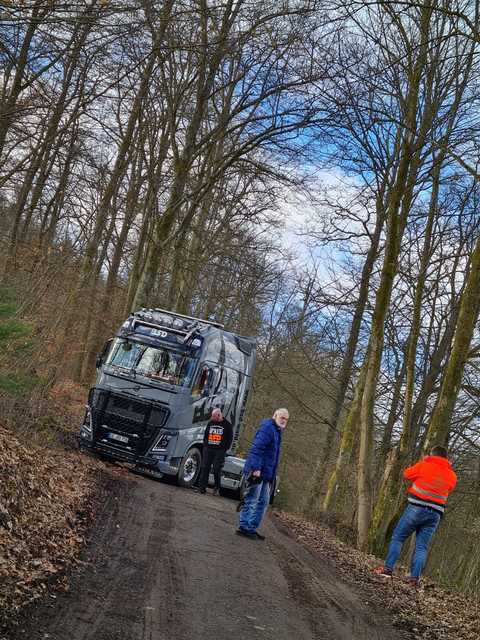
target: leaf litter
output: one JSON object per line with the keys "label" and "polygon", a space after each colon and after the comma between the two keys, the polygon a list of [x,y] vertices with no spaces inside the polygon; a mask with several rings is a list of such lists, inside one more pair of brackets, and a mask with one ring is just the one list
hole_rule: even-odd
{"label": "leaf litter", "polygon": [[123,469],[106,471],[104,463],[74,451],[68,451],[22,443],[12,432],[0,427],[0,634],[12,625],[21,611],[48,593],[68,590],[68,571],[81,563],[78,556],[85,544],[89,526],[94,516],[105,474],[126,473]]}

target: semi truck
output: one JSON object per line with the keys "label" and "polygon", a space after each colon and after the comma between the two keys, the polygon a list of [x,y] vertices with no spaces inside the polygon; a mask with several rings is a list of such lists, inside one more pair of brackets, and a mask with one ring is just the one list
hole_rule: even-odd
{"label": "semi truck", "polygon": [[107,341],[97,359],[97,374],[94,386],[90,389],[84,418],[79,435],[80,447],[110,459],[134,463],[134,471],[157,478],[168,476],[175,477],[180,485],[188,487],[196,483],[201,467],[204,431],[214,408],[219,407],[233,426],[234,434],[233,444],[227,455],[222,475],[222,487],[241,493],[244,460],[234,455],[244,420],[256,359],[256,340],[227,331],[220,323],[154,308],[138,310],[127,318],[114,337]]}

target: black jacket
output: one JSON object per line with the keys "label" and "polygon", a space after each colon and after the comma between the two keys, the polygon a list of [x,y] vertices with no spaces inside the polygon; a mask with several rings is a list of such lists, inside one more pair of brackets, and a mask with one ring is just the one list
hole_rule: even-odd
{"label": "black jacket", "polygon": [[215,422],[210,420],[205,430],[204,439],[204,446],[211,449],[227,451],[230,449],[233,439],[233,429],[231,423],[224,418],[221,422]]}

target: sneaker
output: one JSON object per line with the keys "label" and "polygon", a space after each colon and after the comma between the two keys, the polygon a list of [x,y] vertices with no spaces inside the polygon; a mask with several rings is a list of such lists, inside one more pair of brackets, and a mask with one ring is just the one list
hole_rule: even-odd
{"label": "sneaker", "polygon": [[383,566],[377,568],[373,570],[373,573],[379,576],[392,578],[392,569],[387,568]]}
{"label": "sneaker", "polygon": [[256,535],[257,539],[264,541],[266,538],[266,536],[262,534],[258,533],[260,532],[255,532],[255,537]]}
{"label": "sneaker", "polygon": [[248,538],[253,539],[257,539],[257,537],[256,533],[252,532],[242,528],[238,528],[236,531],[236,534],[241,535]]}
{"label": "sneaker", "polygon": [[419,580],[418,578],[410,576],[405,578],[404,581],[406,584],[414,587],[418,586]]}
{"label": "sneaker", "polygon": [[214,496],[218,496],[219,494],[219,489],[215,487],[213,490],[213,494]]}

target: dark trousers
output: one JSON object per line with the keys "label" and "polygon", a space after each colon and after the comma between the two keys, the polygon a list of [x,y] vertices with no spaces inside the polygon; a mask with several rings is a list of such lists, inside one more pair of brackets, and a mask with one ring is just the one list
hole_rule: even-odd
{"label": "dark trousers", "polygon": [[221,470],[225,461],[225,451],[223,450],[206,447],[203,451],[202,465],[199,482],[199,487],[204,490],[207,486],[210,469],[213,463],[213,470],[215,482],[215,488],[220,489],[220,484]]}

